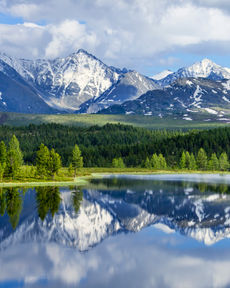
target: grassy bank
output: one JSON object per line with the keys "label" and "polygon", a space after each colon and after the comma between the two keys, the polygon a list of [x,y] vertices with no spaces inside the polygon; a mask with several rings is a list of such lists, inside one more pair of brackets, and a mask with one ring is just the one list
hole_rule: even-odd
{"label": "grassy bank", "polygon": [[[97,167],[99,168],[83,168],[77,171],[77,177],[69,176],[68,168],[62,168],[59,173],[59,174],[54,177],[54,179],[44,179],[37,177],[32,177],[28,175],[19,175],[14,179],[5,179],[0,183],[0,187],[24,186],[28,187],[41,186],[83,186],[87,184],[88,180],[95,178],[100,178],[104,175],[126,174],[127,175],[140,175],[173,174],[229,174],[230,176],[230,171],[225,172],[219,171],[203,171],[195,170],[193,171],[184,169],[170,170],[152,170],[144,168],[103,168]],[[23,167],[24,170],[28,169],[28,165]]]}

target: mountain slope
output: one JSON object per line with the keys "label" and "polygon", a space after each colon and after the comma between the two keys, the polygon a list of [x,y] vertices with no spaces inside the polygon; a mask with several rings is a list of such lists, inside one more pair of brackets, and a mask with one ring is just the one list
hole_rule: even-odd
{"label": "mountain slope", "polygon": [[0,60],[0,110],[7,112],[32,113],[42,113],[46,114],[53,113],[57,113],[58,111],[52,108],[40,97],[39,93],[24,80],[14,69],[9,66],[4,62]]}
{"label": "mountain slope", "polygon": [[[185,118],[188,114],[192,114],[196,112],[203,112],[219,116],[220,118],[224,116],[224,112],[220,110],[220,109],[230,109],[230,81],[228,80],[216,81],[208,79],[198,78],[186,78],[182,79],[178,79],[171,86],[167,86],[164,90],[156,90],[150,91],[133,101],[128,101],[120,105],[115,105],[101,111],[100,113],[111,114],[137,114],[165,116],[179,114],[183,115],[185,113]],[[219,109],[216,110],[217,106]]]}
{"label": "mountain slope", "polygon": [[213,80],[230,79],[230,72],[228,68],[225,68],[217,64],[206,58],[202,60],[202,61],[194,63],[194,64],[188,67],[181,68],[177,71],[168,75],[164,78],[159,80],[159,84],[163,86],[166,86],[170,84],[176,80],[182,78],[194,77],[197,78],[199,77],[211,79]]}
{"label": "mountain slope", "polygon": [[82,113],[95,113],[102,109],[106,108],[114,104],[121,104],[126,101],[131,100],[137,99],[141,95],[145,93],[150,90],[161,89],[161,87],[153,80],[149,78],[142,75],[135,71],[131,71],[126,73],[121,76],[120,80],[103,93],[100,97],[91,99],[85,103],[81,104],[79,112]]}
{"label": "mountain slope", "polygon": [[44,99],[51,106],[63,110],[77,110],[80,104],[94,97],[98,97],[119,79],[120,70],[107,66],[97,58],[83,50],[79,50],[78,52],[72,54],[65,58],[59,58],[52,60],[41,59],[37,60],[14,59],[4,54],[0,54],[0,58],[17,71],[21,76],[38,90]]}

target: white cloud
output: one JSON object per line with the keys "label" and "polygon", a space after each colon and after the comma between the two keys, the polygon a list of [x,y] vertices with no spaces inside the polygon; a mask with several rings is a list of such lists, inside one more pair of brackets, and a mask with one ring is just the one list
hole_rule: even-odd
{"label": "white cloud", "polygon": [[[47,24],[42,28],[26,24],[8,27],[0,25],[1,38],[0,43],[5,52],[10,51],[14,55],[26,57],[50,57],[63,56],[74,51],[79,48],[84,48],[109,64],[117,66],[126,66],[137,69],[146,65],[149,61],[157,63],[164,53],[182,52],[209,53],[229,53],[226,48],[230,41],[230,16],[226,12],[230,6],[229,1],[173,0],[116,0],[97,0],[93,1],[85,0],[43,0],[39,1],[31,0],[14,0],[10,1],[3,1],[0,5],[0,11],[19,17],[23,17],[29,23],[43,21]],[[167,62],[167,57],[162,63]]]}

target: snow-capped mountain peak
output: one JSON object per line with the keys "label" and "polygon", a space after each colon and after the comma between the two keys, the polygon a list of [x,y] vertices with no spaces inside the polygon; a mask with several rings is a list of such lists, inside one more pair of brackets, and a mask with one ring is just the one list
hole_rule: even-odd
{"label": "snow-capped mountain peak", "polygon": [[164,78],[173,73],[171,70],[165,70],[161,72],[157,74],[155,74],[154,76],[150,77],[155,80],[160,80]]}
{"label": "snow-capped mountain peak", "polygon": [[163,86],[165,86],[170,85],[170,84],[178,79],[183,78],[187,78],[191,77],[196,78],[200,77],[203,78],[208,78],[213,80],[230,79],[230,69],[219,65],[207,58],[204,58],[204,59],[191,65],[191,66],[181,68],[177,71],[168,75],[164,78],[159,80],[159,84]]}
{"label": "snow-capped mountain peak", "polygon": [[[224,68],[207,58],[204,58],[202,61],[194,63],[194,64],[187,68],[185,68],[185,70],[186,72],[192,74],[189,76],[197,77],[201,77],[205,78],[209,77],[212,72],[219,75],[220,74],[224,74],[223,76],[225,76],[225,70]],[[227,76],[229,76],[228,74]]]}

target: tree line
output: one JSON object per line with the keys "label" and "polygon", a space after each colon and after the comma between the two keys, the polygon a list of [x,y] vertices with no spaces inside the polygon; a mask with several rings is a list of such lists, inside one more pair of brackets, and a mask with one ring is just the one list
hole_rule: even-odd
{"label": "tree line", "polygon": [[[4,141],[0,141],[0,180],[2,181],[5,177],[13,179],[20,173],[20,169],[24,163],[23,154],[20,148],[20,144],[16,136],[14,134],[9,142],[8,148]],[[42,143],[39,148],[36,152],[36,157],[34,169],[30,170],[31,176],[37,176],[41,178],[53,178],[58,172],[62,166],[61,156],[57,153],[56,153],[54,149],[50,149]],[[75,145],[72,151],[72,155],[69,169],[70,173],[74,172],[74,177],[76,177],[76,172],[77,168],[83,167],[83,157],[81,156],[81,152],[78,146],[79,145]]]}
{"label": "tree line", "polygon": [[[173,167],[178,169],[197,170],[202,170],[223,171],[228,171],[230,167],[230,164],[226,152],[221,153],[220,157],[218,158],[216,154],[217,153],[212,153],[210,158],[208,158],[207,154],[203,148],[200,148],[196,156],[192,152],[191,154],[187,151],[183,151],[179,162],[178,162],[176,168],[175,166]],[[161,154],[157,155],[155,152],[150,159],[147,156],[144,166],[145,167],[150,169],[161,170],[167,169],[172,167],[168,166],[165,157]]]}
{"label": "tree line", "polygon": [[[37,156],[37,152],[40,148],[40,143],[43,143],[50,151],[54,149],[55,153],[60,154],[62,166],[68,167],[73,174],[75,170],[72,166],[73,148],[76,142],[84,160],[84,167],[154,167],[160,165],[156,157],[161,158],[161,169],[166,165],[162,161],[162,155],[167,163],[167,167],[176,168],[181,167],[180,162],[182,154],[188,152],[191,156],[190,167],[199,165],[194,160],[197,156],[200,149],[203,147],[209,162],[213,156],[214,152],[219,161],[221,153],[226,153],[228,158],[230,157],[230,127],[205,130],[175,131],[161,130],[150,130],[127,125],[115,124],[107,124],[103,126],[79,127],[70,127],[57,124],[44,124],[40,125],[31,125],[24,127],[18,127],[0,126],[0,141],[3,140],[8,147],[12,137],[15,135],[19,141],[21,150],[23,154],[24,163],[36,166]],[[48,176],[51,177],[57,172],[50,172]],[[52,170],[55,171],[55,167],[58,163],[57,161]],[[155,159],[151,161],[153,154]],[[155,161],[157,165],[151,163]]]}

